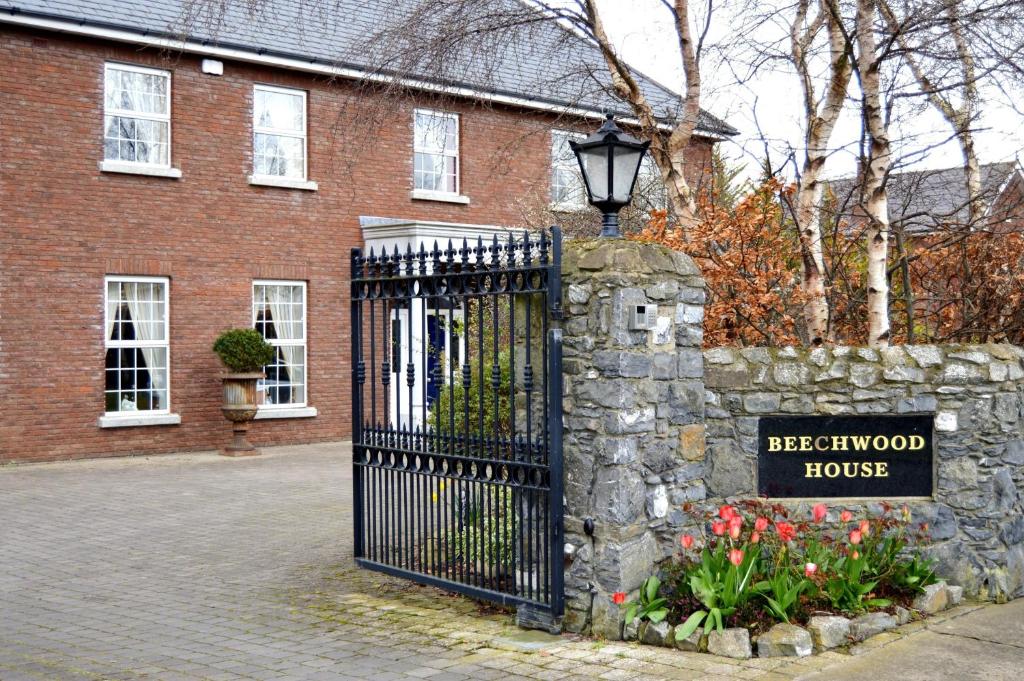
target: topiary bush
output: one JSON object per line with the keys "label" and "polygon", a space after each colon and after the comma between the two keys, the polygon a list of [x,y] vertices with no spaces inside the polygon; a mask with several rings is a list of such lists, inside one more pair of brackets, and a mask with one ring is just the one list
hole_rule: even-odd
{"label": "topiary bush", "polygon": [[249,328],[239,328],[223,332],[216,340],[213,345],[213,350],[219,357],[224,365],[233,372],[240,373],[259,372],[274,359],[275,350],[263,337],[257,330]]}

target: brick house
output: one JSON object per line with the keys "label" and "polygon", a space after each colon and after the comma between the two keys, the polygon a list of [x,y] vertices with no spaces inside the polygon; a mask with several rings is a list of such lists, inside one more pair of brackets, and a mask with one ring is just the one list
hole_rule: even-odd
{"label": "brick house", "polygon": [[[600,65],[600,55],[588,43],[539,55],[538,40],[520,46],[514,77],[498,74],[498,83],[464,82],[440,95],[429,79],[410,83],[414,94],[397,102],[373,129],[372,144],[350,144],[338,121],[371,118],[380,111],[361,87],[359,64],[339,65],[321,57],[381,20],[392,3],[343,1],[345,22],[329,22],[314,35],[296,33],[292,3],[277,0],[257,19],[230,10],[211,30],[186,22],[188,2],[176,0],[131,4],[112,0],[0,0],[0,56],[4,69],[0,134],[3,244],[0,254],[0,461],[27,461],[214,448],[226,443],[230,429],[220,413],[219,365],[210,345],[224,328],[255,325],[278,349],[251,439],[260,445],[339,439],[350,431],[348,289],[348,252],[381,223],[464,235],[523,225],[522,197],[539,197],[559,210],[584,208],[565,139],[595,128],[603,110],[623,110],[601,90],[562,93],[551,84],[551,71],[578,69],[580,59]],[[693,146],[692,172],[704,166],[713,143],[736,133],[728,124],[704,113]],[[679,96],[644,78],[649,96],[667,116],[678,110]]]}

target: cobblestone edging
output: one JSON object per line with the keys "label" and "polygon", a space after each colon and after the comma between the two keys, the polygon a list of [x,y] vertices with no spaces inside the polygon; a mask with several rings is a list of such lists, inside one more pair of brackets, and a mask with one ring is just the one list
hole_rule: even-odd
{"label": "cobblestone edging", "polygon": [[[1016,597],[1024,593],[1024,529],[1020,493],[1024,478],[1024,432],[1021,420],[1024,385],[1023,349],[1009,345],[898,346],[882,350],[844,347],[810,349],[788,348],[718,348],[704,351],[705,364],[708,495],[713,498],[749,497],[755,493],[758,417],[768,414],[935,414],[935,500],[909,502],[916,523],[927,523],[934,546],[929,552],[938,562],[938,573],[964,588],[969,597],[999,600]],[[876,509],[843,504],[854,511]]]}
{"label": "cobblestone edging", "polygon": [[721,657],[737,659],[764,658],[802,658],[836,649],[847,651],[865,645],[870,647],[875,637],[914,620],[919,621],[960,605],[963,594],[963,587],[947,585],[943,580],[926,587],[914,601],[910,610],[897,606],[891,612],[879,611],[866,613],[851,618],[835,615],[812,615],[805,628],[789,623],[779,623],[753,639],[748,629],[743,628],[713,629],[706,635],[699,629],[686,638],[677,640],[674,626],[666,621],[655,623],[635,618],[624,626],[623,639],[651,645],[693,652],[706,652]]}

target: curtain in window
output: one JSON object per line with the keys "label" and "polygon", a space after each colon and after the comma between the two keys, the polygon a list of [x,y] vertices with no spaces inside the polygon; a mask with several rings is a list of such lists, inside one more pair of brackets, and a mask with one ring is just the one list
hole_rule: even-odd
{"label": "curtain in window", "polygon": [[290,304],[291,300],[292,286],[269,286],[265,289],[276,336],[282,344],[277,346],[280,350],[287,366],[286,370],[290,381],[294,380],[291,372],[293,367],[302,364],[302,358],[303,346],[283,344],[288,341],[296,341],[302,339],[302,320],[294,318],[294,311],[301,310],[300,306]]}
{"label": "curtain in window", "polygon": [[[130,284],[125,286],[125,297],[131,316],[136,339],[140,341],[148,341],[163,340],[163,316],[158,304],[162,297],[158,291],[159,284]],[[142,351],[146,365],[150,375],[152,389],[164,389],[164,372],[153,369],[158,366],[158,352],[161,356],[164,348],[142,347]]]}

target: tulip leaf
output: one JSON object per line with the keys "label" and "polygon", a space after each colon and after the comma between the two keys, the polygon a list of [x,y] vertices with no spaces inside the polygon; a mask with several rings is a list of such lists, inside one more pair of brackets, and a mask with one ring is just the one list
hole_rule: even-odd
{"label": "tulip leaf", "polygon": [[700,610],[691,614],[682,625],[675,629],[675,640],[683,640],[689,637],[697,629],[701,622],[707,614],[705,610]]}

